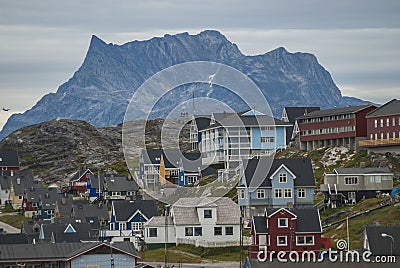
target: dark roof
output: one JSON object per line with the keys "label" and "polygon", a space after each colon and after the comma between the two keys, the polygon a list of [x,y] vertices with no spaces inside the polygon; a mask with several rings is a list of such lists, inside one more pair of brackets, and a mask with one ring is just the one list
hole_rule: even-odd
{"label": "dark roof", "polygon": [[388,167],[373,167],[369,168],[337,168],[335,169],[338,174],[375,174],[380,173],[385,174],[391,174],[391,173]]}
{"label": "dark roof", "polygon": [[[290,158],[272,159],[262,157],[257,159],[249,159],[243,160],[243,165],[245,168],[245,177],[247,186],[251,186],[250,185],[253,179],[252,185],[258,186],[258,182],[262,182],[260,186],[265,187],[271,187],[271,182],[270,178],[272,174],[276,172],[276,171],[281,165],[285,165],[296,177],[294,181],[294,186],[315,186],[315,180],[311,162],[311,158]],[[272,161],[271,167],[269,169],[269,162]]]}
{"label": "dark roof", "polygon": [[394,99],[381,106],[367,114],[366,117],[386,116],[389,115],[399,115],[400,113],[400,100]]}
{"label": "dark roof", "polygon": [[286,114],[290,123],[293,124],[295,123],[296,118],[300,117],[309,113],[320,110],[320,107],[285,107]]}
{"label": "dark roof", "polygon": [[256,233],[259,234],[264,234],[268,233],[268,231],[267,222],[265,216],[254,216],[253,218],[253,222],[255,229]]}
{"label": "dark roof", "polygon": [[99,247],[108,247],[113,249],[113,254],[119,254],[116,252],[121,252],[136,257],[137,253],[132,243],[128,242],[114,242],[111,246],[105,243],[99,242],[90,242],[88,243],[45,243],[29,244],[7,245],[0,245],[0,250],[1,254],[0,263],[15,261],[26,261],[45,260],[62,260],[66,261],[74,258],[78,255],[96,248]]}
{"label": "dark roof", "polygon": [[15,234],[4,234],[0,235],[0,244],[26,244],[30,243],[28,241],[27,235],[23,233],[17,233]]}
{"label": "dark roof", "polygon": [[393,255],[400,256],[400,226],[367,226],[366,229],[367,237],[369,242],[370,250],[373,255],[391,255],[391,242],[392,244],[391,238],[387,237],[386,238],[381,236],[383,232],[384,233],[393,236],[394,240]]}
{"label": "dark roof", "polygon": [[93,174],[90,169],[82,169],[78,171],[71,177],[70,181],[73,182],[71,181],[75,181],[79,180],[79,178],[83,175],[84,175],[88,170],[90,174]]}
{"label": "dark roof", "polygon": [[0,167],[19,167],[19,165],[18,154],[16,150],[0,150]]}
{"label": "dark roof", "polygon": [[40,199],[42,204],[42,209],[45,210],[53,210],[55,207],[56,203],[57,203],[59,211],[62,216],[69,216],[71,212],[72,208],[73,202],[72,196],[70,195],[65,196],[65,195],[57,193],[57,190],[53,188],[48,188],[44,195],[41,195]]}
{"label": "dark roof", "polygon": [[11,177],[9,176],[0,176],[0,188],[3,190],[10,190],[11,188]]}
{"label": "dark roof", "polygon": [[[88,223],[80,223],[73,219],[66,220],[62,220],[61,222],[53,223],[42,223],[41,226],[45,240],[50,242],[53,238],[55,243],[75,242],[88,241],[98,241],[98,235],[92,231],[92,226]],[[70,226],[77,232],[68,233],[64,232]]]}
{"label": "dark roof", "polygon": [[105,179],[107,192],[108,191],[114,192],[129,191],[136,191],[140,190],[138,185],[134,179],[130,179],[126,177],[106,177]]}
{"label": "dark roof", "polygon": [[125,200],[121,201],[117,201],[113,202],[113,205],[115,210],[116,220],[119,221],[126,221],[134,214],[138,211],[139,211],[149,219],[154,216],[158,215],[157,203],[153,200],[144,200],[128,201]]}
{"label": "dark roof", "polygon": [[[180,155],[181,153],[179,149],[148,149],[146,150],[142,150],[142,154],[143,158],[145,164],[160,164],[161,155],[163,155],[164,163],[166,168],[179,168]],[[182,153],[183,157],[182,162],[184,168],[186,172],[188,171],[192,171],[194,172],[198,170],[198,167],[202,168],[203,167],[200,153],[190,152],[192,153]]]}
{"label": "dark roof", "polygon": [[[296,225],[296,232],[322,232],[322,228],[320,222],[320,218],[318,209],[314,207],[310,207],[308,208],[284,208],[297,216]],[[271,215],[277,211],[281,209],[282,208],[275,208],[273,209],[267,209],[267,217]]]}
{"label": "dark roof", "polygon": [[198,131],[199,131],[209,126],[210,124],[211,118],[208,116],[196,116],[195,119],[196,124]]}
{"label": "dark roof", "polygon": [[43,185],[41,181],[34,181],[32,185],[24,191],[26,191],[26,197],[28,202],[33,203],[39,203],[40,200],[40,196],[44,195],[46,193],[47,189],[42,187],[44,186]]}
{"label": "dark roof", "polygon": [[103,219],[107,219],[108,221],[109,215],[108,210],[106,205],[102,205],[84,204],[75,204],[75,202],[72,208],[74,215],[75,218],[81,219],[85,222],[86,222],[92,218]]}
{"label": "dark roof", "polygon": [[96,174],[89,174],[88,177],[88,184],[90,181],[91,188],[94,189],[98,189],[99,187],[99,179],[100,181],[100,187],[102,190],[104,186],[105,176],[104,174],[100,174],[100,176]]}
{"label": "dark roof", "polygon": [[14,174],[14,176],[11,176],[11,181],[14,191],[15,195],[23,195],[26,189],[29,189],[33,184],[34,186],[34,176],[32,171],[28,170],[22,170],[24,171],[19,171]]}
{"label": "dark roof", "polygon": [[333,115],[348,114],[355,113],[361,110],[371,107],[376,107],[375,105],[369,104],[367,105],[356,106],[352,106],[341,108],[337,108],[322,110],[315,111],[303,116],[299,117],[299,119],[311,118],[327,116]]}

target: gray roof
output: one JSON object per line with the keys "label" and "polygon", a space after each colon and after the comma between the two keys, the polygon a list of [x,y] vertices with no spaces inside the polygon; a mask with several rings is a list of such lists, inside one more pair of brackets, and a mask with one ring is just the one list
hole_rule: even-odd
{"label": "gray roof", "polygon": [[368,113],[366,117],[386,116],[391,115],[399,115],[400,113],[400,100],[394,99],[387,103]]}
{"label": "gray roof", "polygon": [[157,204],[155,200],[140,200],[130,201],[123,200],[119,201],[114,201],[113,204],[115,210],[116,220],[119,221],[126,221],[134,214],[138,211],[144,215],[149,219],[154,216],[158,216],[158,211]]}
{"label": "gray roof", "polygon": [[254,216],[253,219],[253,224],[257,235],[258,234],[267,234],[268,232],[268,230],[266,218],[265,216]]}
{"label": "gray roof", "polygon": [[195,119],[197,130],[199,131],[209,126],[210,124],[211,119],[210,116],[196,116]]}
{"label": "gray roof", "polygon": [[338,174],[378,174],[391,174],[391,173],[388,167],[374,167],[370,168],[337,168],[335,169]]}
{"label": "gray roof", "polygon": [[11,188],[11,177],[9,176],[0,176],[0,188],[3,190],[10,190]]}
{"label": "gray roof", "polygon": [[[282,165],[286,166],[296,177],[294,181],[294,187],[302,187],[300,186],[308,187],[315,187],[315,180],[311,162],[311,158],[289,158],[273,159],[270,169],[268,164],[272,159],[262,157],[258,159],[249,159],[243,160],[243,165],[245,168],[245,178],[246,186],[250,186],[253,178],[258,178],[256,180],[261,182],[261,187],[271,187],[271,182],[270,178],[277,170]],[[254,180],[253,184],[256,182]]]}
{"label": "gray roof", "polygon": [[104,186],[105,176],[104,174],[100,174],[100,176],[96,174],[89,174],[88,177],[88,183],[90,180],[91,187],[94,189],[98,189],[99,187],[99,179],[100,181],[100,187],[102,190]]}
{"label": "gray roof", "polygon": [[375,105],[369,104],[368,105],[354,106],[347,107],[341,108],[337,108],[322,110],[315,111],[303,116],[299,117],[299,119],[313,118],[318,117],[329,116],[333,115],[350,114],[363,110],[370,107],[376,107]]}
{"label": "gray roof", "polygon": [[320,109],[320,107],[285,107],[284,109],[286,112],[286,114],[290,123],[294,125],[295,121],[297,118],[312,112],[321,110]]}
{"label": "gray roof", "polygon": [[152,227],[161,227],[165,226],[166,221],[167,223],[167,225],[173,225],[173,221],[172,217],[168,216],[167,217],[163,216],[153,216],[149,221],[144,224],[145,226]]}
{"label": "gray roof", "polygon": [[136,191],[140,190],[138,185],[134,179],[130,179],[126,177],[106,177],[105,179],[106,187],[107,191],[115,192],[128,191]]}
{"label": "gray roof", "polygon": [[[18,233],[14,234],[1,234],[0,237],[0,244],[27,244],[29,243],[27,235],[23,233]],[[0,257],[1,259],[1,254]]]}
{"label": "gray roof", "polygon": [[105,243],[99,242],[90,242],[88,243],[48,243],[8,245],[0,245],[0,250],[1,254],[0,263],[17,262],[26,262],[38,260],[59,260],[66,261],[75,258],[79,254],[101,247],[113,248],[113,254],[118,254],[118,252],[136,257],[137,253],[132,243],[128,242],[115,242],[111,246]]}
{"label": "gray roof", "polygon": [[387,237],[387,238],[380,236],[384,233],[391,235],[394,239],[393,255],[400,256],[400,226],[366,226],[366,232],[369,243],[370,249],[373,255],[386,255],[386,256],[391,254],[391,242],[392,244],[391,238]]}
{"label": "gray roof", "polygon": [[34,181],[33,185],[30,186],[32,187],[27,188],[25,194],[26,192],[26,197],[28,202],[31,203],[39,203],[40,199],[40,196],[44,195],[46,193],[47,189],[42,187],[44,186],[43,185],[41,181]]}
{"label": "gray roof", "polygon": [[22,195],[25,193],[26,189],[29,189],[33,184],[34,186],[34,176],[32,171],[28,170],[22,170],[24,171],[19,171],[14,174],[14,176],[11,176],[11,181],[14,191],[16,195]]}
{"label": "gray roof", "polygon": [[[311,232],[309,233],[318,232],[322,232],[322,228],[320,222],[320,218],[318,209],[314,207],[311,207],[307,208],[284,208],[297,216],[296,225],[296,232]],[[280,209],[281,208],[276,208],[272,209],[267,209],[267,216],[269,216]]]}
{"label": "gray roof", "polygon": [[73,202],[72,196],[70,195],[66,196],[61,194],[58,194],[56,189],[50,188],[48,188],[44,195],[41,195],[40,200],[42,205],[42,209],[45,210],[53,210],[55,207],[56,203],[57,203],[59,211],[62,216],[69,216],[71,213]]}
{"label": "gray roof", "polygon": [[[41,226],[44,236],[44,240],[49,241],[53,238],[55,243],[75,242],[88,241],[98,241],[98,234],[92,231],[92,226],[88,223],[80,223],[75,221],[77,220],[70,218],[72,219],[63,219],[59,222],[53,223],[42,223]],[[70,224],[75,231],[76,232],[68,233],[64,232]]]}
{"label": "gray roof", "polygon": [[103,205],[83,204],[73,204],[72,209],[74,217],[83,220],[83,222],[87,222],[89,220],[93,218],[101,219],[105,219],[108,220],[109,218],[109,214],[107,206]]}
{"label": "gray roof", "polygon": [[[163,155],[164,163],[166,168],[179,168],[179,162],[181,158],[181,153],[179,149],[148,149],[146,150],[142,150],[142,154],[143,158],[145,164],[156,164],[156,165],[160,164],[161,155]],[[203,167],[200,153],[182,153],[183,157],[182,162],[185,171],[191,171],[195,172],[199,168]]]}
{"label": "gray roof", "polygon": [[19,167],[19,165],[18,154],[16,150],[0,150],[0,167]]}
{"label": "gray roof", "polygon": [[209,208],[216,207],[217,211],[217,220],[216,224],[239,224],[240,220],[240,210],[238,205],[229,198],[225,197],[220,198],[216,197],[208,197],[202,198],[197,197],[193,198],[181,198],[176,202],[172,206],[173,215],[173,219],[176,225],[199,225],[200,223],[197,212],[197,208]]}

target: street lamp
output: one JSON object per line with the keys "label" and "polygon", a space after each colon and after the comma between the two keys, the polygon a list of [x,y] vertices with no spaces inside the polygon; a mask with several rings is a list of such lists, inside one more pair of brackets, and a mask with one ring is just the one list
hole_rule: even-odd
{"label": "street lamp", "polygon": [[393,256],[394,241],[394,237],[391,235],[384,233],[382,233],[381,236],[383,238],[390,238],[391,240],[391,256]]}

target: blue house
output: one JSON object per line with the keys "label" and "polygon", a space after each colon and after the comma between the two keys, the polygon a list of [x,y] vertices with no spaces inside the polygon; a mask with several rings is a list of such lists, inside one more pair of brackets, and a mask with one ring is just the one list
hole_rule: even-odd
{"label": "blue house", "polygon": [[315,182],[311,161],[309,158],[272,159],[264,157],[243,160],[241,176],[238,188],[238,203],[244,213],[246,218],[264,214],[266,208],[295,207],[304,207],[313,206]]}
{"label": "blue house", "polygon": [[203,165],[218,164],[224,163],[226,169],[232,169],[237,167],[242,159],[271,155],[278,150],[285,149],[287,145],[286,138],[286,132],[288,127],[292,126],[291,124],[253,110],[243,112],[237,113],[215,113],[211,115],[210,125],[200,130],[201,144],[198,148],[202,154]]}
{"label": "blue house", "polygon": [[149,220],[152,216],[158,216],[158,212],[157,205],[156,201],[152,200],[145,200],[127,201],[112,201],[112,207],[110,225],[110,231],[107,231],[107,236],[112,238],[115,241],[129,241],[134,242],[135,236],[137,234],[142,234],[143,230],[143,224]]}

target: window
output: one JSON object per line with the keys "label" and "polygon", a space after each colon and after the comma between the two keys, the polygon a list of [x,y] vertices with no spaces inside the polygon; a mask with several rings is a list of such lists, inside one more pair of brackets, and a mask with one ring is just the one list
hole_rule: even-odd
{"label": "window", "polygon": [[292,189],[287,189],[289,188],[285,189],[284,190],[284,197],[287,198],[292,198]]}
{"label": "window", "polygon": [[257,199],[264,199],[265,197],[265,190],[261,189],[258,189],[257,192]]}
{"label": "window", "polygon": [[395,139],[396,137],[396,133],[394,131],[392,134],[392,138]]}
{"label": "window", "polygon": [[380,127],[383,127],[383,119],[380,119]]}
{"label": "window", "polygon": [[390,120],[388,117],[386,120],[386,126],[389,127],[390,125]]}
{"label": "window", "polygon": [[273,137],[260,137],[261,144],[262,143],[271,143],[275,142],[275,138]]}
{"label": "window", "polygon": [[374,125],[374,127],[377,128],[378,124],[378,122],[375,118]]}
{"label": "window", "polygon": [[193,227],[185,227],[185,236],[193,236]]}
{"label": "window", "polygon": [[120,223],[119,224],[119,230],[126,230],[126,223],[124,222]]}
{"label": "window", "polygon": [[188,176],[188,183],[191,184],[195,183],[197,180],[197,176]]}
{"label": "window", "polygon": [[278,227],[282,228],[283,227],[288,227],[288,219],[286,218],[279,218],[278,221]]}
{"label": "window", "polygon": [[157,232],[157,228],[149,228],[148,238],[149,237],[157,237],[158,236]]}
{"label": "window", "polygon": [[373,134],[371,132],[370,136],[370,140],[373,140]]}
{"label": "window", "polygon": [[382,132],[381,135],[380,139],[382,140],[384,136],[384,134]]}
{"label": "window", "polygon": [[240,189],[239,199],[240,198],[241,199],[245,199],[246,197],[245,190],[244,189]]}
{"label": "window", "polygon": [[170,170],[170,176],[178,176],[178,170],[176,169],[172,169],[174,170]]}
{"label": "window", "polygon": [[142,224],[144,223],[140,222],[133,222],[131,223],[132,225],[132,230],[136,231],[140,231],[142,228]]}
{"label": "window", "polygon": [[212,218],[212,210],[204,210],[204,218]]}
{"label": "window", "polygon": [[222,234],[222,227],[214,227],[214,235],[217,236],[221,236]]}
{"label": "window", "polygon": [[394,117],[392,119],[392,126],[395,126],[396,124],[396,122],[394,121],[396,121]]}
{"label": "window", "polygon": [[287,181],[287,174],[283,173],[282,173],[280,174],[279,175],[279,183],[286,183]]}
{"label": "window", "polygon": [[202,236],[202,227],[195,227],[194,230],[194,235],[197,236]]}
{"label": "window", "polygon": [[282,189],[275,189],[275,198],[282,198]]}
{"label": "window", "polygon": [[280,246],[286,246],[287,244],[287,237],[285,236],[277,236],[277,245]]}
{"label": "window", "polygon": [[356,177],[345,177],[345,184],[348,185],[353,185],[358,184],[358,178]]}
{"label": "window", "polygon": [[378,136],[376,132],[375,134],[375,140],[379,139],[378,138]]}
{"label": "window", "polygon": [[297,236],[296,239],[296,245],[314,245],[314,236]]}
{"label": "window", "polygon": [[390,139],[390,135],[389,132],[387,132],[386,139]]}
{"label": "window", "polygon": [[301,188],[297,190],[298,199],[299,198],[306,198],[306,190],[303,188]]}
{"label": "window", "polygon": [[233,235],[233,227],[229,226],[227,227],[225,227],[225,235]]}
{"label": "window", "polygon": [[352,201],[355,201],[356,197],[356,196],[355,192],[349,192],[348,195],[348,199]]}

